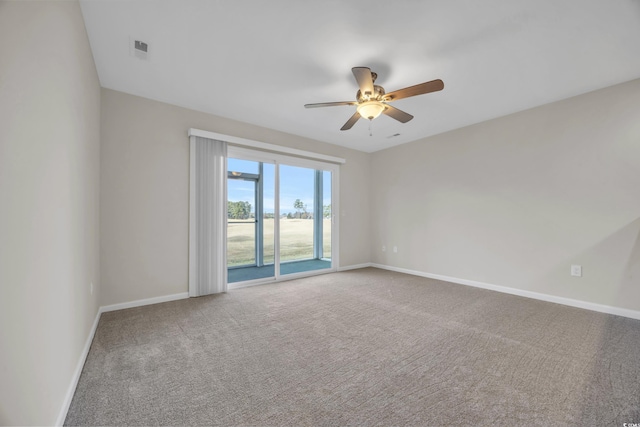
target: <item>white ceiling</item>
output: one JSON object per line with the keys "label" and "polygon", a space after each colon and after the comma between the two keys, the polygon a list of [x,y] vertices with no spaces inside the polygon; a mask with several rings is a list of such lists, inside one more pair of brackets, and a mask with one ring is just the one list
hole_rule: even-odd
{"label": "white ceiling", "polygon": [[[640,0],[327,0],[315,2],[296,0],[81,0],[82,10],[102,87],[108,88],[326,142],[371,152],[640,77]],[[379,75],[376,82],[388,92],[438,78],[446,83],[443,91],[397,101],[392,105],[416,117],[404,125],[384,115],[372,121],[373,136],[369,136],[369,121],[361,119],[350,131],[338,130],[356,110],[353,106],[304,109],[306,103],[355,100],[357,85],[350,70],[355,66],[368,66]],[[130,39],[139,39],[149,44],[149,61],[144,61],[130,55]]]}

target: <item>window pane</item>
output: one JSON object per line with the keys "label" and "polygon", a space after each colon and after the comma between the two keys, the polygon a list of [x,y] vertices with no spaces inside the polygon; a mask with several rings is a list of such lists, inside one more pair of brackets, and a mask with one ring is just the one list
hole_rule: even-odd
{"label": "window pane", "polygon": [[228,158],[227,167],[229,172],[236,172],[243,173],[258,174],[259,163],[257,162],[232,158]]}
{"label": "window pane", "polygon": [[275,165],[266,163],[263,166],[263,207],[264,211],[263,218],[263,231],[264,235],[263,244],[264,251],[263,254],[264,264],[275,264],[274,255],[275,237],[274,233],[275,193]]}
{"label": "window pane", "polygon": [[280,262],[308,259],[313,259],[313,232],[314,226],[313,217],[314,195],[314,170],[306,168],[280,165]]}
{"label": "window pane", "polygon": [[255,209],[254,205],[255,201],[255,182],[232,179],[227,179],[228,203],[227,250],[227,266],[251,265],[255,264]]}

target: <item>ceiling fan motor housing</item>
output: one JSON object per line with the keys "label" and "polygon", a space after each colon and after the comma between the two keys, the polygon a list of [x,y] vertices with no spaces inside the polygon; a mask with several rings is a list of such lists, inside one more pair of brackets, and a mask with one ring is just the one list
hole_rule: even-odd
{"label": "ceiling fan motor housing", "polygon": [[378,85],[374,85],[374,93],[370,94],[366,91],[364,95],[360,90],[357,91],[356,98],[359,103],[374,100],[381,101],[383,96],[386,94],[384,88]]}

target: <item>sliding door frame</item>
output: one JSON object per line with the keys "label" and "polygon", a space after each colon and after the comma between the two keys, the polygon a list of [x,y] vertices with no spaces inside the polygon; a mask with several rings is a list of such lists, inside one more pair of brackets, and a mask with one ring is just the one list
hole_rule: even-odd
{"label": "sliding door frame", "polygon": [[[271,283],[333,272],[337,271],[339,261],[339,164],[321,161],[252,149],[229,145],[227,149],[227,157],[266,163],[275,165],[274,212],[274,277],[232,283],[228,285],[230,289]],[[327,269],[288,274],[280,276],[280,165],[309,168],[315,170],[330,171],[332,176],[331,183],[331,267]],[[314,213],[321,216],[324,212]]]}

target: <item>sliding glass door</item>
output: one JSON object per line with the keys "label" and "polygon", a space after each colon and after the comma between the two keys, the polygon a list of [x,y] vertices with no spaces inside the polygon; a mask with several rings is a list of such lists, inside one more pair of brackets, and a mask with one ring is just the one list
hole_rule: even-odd
{"label": "sliding glass door", "polygon": [[259,282],[278,279],[282,276],[305,275],[319,272],[335,270],[332,241],[336,238],[335,218],[332,212],[334,189],[337,177],[337,166],[314,161],[302,160],[274,154],[265,154],[243,149],[230,149],[227,180],[228,185],[227,240],[228,280],[230,284],[243,282]]}

